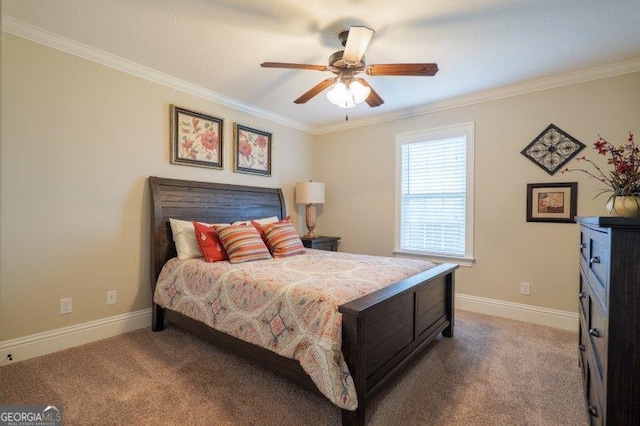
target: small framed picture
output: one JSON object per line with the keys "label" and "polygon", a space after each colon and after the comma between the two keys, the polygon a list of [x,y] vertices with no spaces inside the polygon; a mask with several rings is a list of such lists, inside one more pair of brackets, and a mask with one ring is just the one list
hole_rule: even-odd
{"label": "small framed picture", "polygon": [[234,171],[239,172],[269,176],[271,175],[272,153],[272,134],[267,132],[249,127],[234,122],[234,150],[235,162]]}
{"label": "small framed picture", "polygon": [[223,169],[223,120],[203,113],[188,110],[171,104],[171,163],[176,164],[219,169]]}
{"label": "small framed picture", "polygon": [[575,222],[575,217],[577,214],[577,182],[570,182],[566,183],[536,183],[527,185],[527,222],[551,222],[570,223]]}

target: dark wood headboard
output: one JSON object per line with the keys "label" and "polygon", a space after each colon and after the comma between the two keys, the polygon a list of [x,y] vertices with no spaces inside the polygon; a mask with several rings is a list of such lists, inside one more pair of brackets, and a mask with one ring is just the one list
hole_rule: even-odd
{"label": "dark wood headboard", "polygon": [[276,216],[280,219],[286,217],[286,207],[281,189],[244,186],[149,177],[152,205],[151,232],[151,280],[152,290],[155,290],[156,281],[164,264],[171,258],[176,256],[176,251],[168,218],[184,220],[193,220],[209,223],[231,223],[237,221]]}

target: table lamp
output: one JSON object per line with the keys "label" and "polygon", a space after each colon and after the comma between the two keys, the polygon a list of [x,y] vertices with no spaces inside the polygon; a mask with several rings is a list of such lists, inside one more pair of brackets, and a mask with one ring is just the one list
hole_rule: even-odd
{"label": "table lamp", "polygon": [[316,224],[316,204],[323,204],[325,199],[325,183],[308,181],[310,182],[300,182],[296,184],[295,195],[297,204],[306,204],[306,226],[308,229],[308,233],[303,236],[306,238],[314,238],[318,236],[314,231]]}

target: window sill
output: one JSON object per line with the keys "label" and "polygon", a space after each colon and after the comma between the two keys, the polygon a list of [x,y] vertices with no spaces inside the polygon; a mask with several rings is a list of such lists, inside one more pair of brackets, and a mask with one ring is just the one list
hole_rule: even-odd
{"label": "window sill", "polygon": [[453,263],[465,267],[471,267],[475,260],[474,258],[448,256],[423,253],[413,252],[394,250],[392,254],[396,257],[413,258],[425,260],[430,261],[436,263]]}

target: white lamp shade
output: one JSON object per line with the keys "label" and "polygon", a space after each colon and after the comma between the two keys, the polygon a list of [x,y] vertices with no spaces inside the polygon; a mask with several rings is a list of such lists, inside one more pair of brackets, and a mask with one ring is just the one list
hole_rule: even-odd
{"label": "white lamp shade", "polygon": [[296,202],[298,204],[323,204],[325,200],[325,184],[320,182],[300,182],[296,184],[295,192]]}

